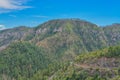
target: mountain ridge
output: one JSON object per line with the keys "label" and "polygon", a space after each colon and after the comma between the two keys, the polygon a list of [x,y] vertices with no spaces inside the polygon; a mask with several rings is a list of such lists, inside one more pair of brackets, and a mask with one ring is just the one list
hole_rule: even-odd
{"label": "mountain ridge", "polygon": [[[27,28],[23,26],[21,27],[0,31],[0,79],[4,80],[8,79],[9,80],[45,80],[76,80],[81,79],[86,80],[106,80],[114,77],[118,78],[117,77],[119,74],[119,68],[118,70],[119,63],[119,53],[120,48],[119,46],[115,47],[111,47],[109,46],[119,45],[120,43],[120,29],[119,24],[110,26],[108,27],[100,27],[96,25],[89,22],[73,19],[69,19],[59,20],[60,19],[56,20],[49,21],[38,26],[34,28]],[[108,68],[116,66],[117,70],[113,70]],[[94,65],[100,65],[100,67],[96,66]],[[91,76],[90,73],[94,73]],[[118,59],[115,59],[115,57],[118,58]],[[106,74],[109,73],[110,75]],[[102,75],[105,74],[106,76]],[[90,68],[93,67],[95,68]]]}
{"label": "mountain ridge", "polygon": [[[93,23],[79,19],[54,19],[56,20],[51,20],[44,23],[34,28],[31,28],[23,26],[11,29],[4,30],[0,31],[1,34],[0,35],[1,40],[0,41],[0,47],[6,46],[10,44],[10,43],[16,41],[14,40],[19,40],[28,41],[32,42],[36,44],[41,44],[39,43],[43,40],[42,39],[49,37],[53,35],[58,35],[59,33],[59,37],[61,34],[61,37],[69,35],[71,35],[71,34],[82,39],[81,41],[83,42],[80,42],[85,44],[83,45],[88,45],[88,43],[90,42],[86,41],[89,37],[92,42],[95,38],[97,42],[100,41],[102,45],[104,42],[105,46],[115,45],[119,43],[120,38],[118,38],[120,33],[119,34],[119,30],[120,30],[118,26],[120,26],[118,23],[110,26],[104,27],[100,27]],[[108,37],[106,36],[115,37],[113,38],[112,38],[108,40]],[[100,44],[98,44],[94,43],[93,45],[95,44],[96,46]],[[117,30],[113,27],[116,27],[117,25]],[[113,29],[116,31],[111,31],[111,29]],[[111,34],[109,36],[109,33],[113,33]],[[39,37],[40,37],[39,39],[35,39]],[[91,48],[90,51],[92,50]],[[65,34],[67,35],[64,35]],[[86,36],[88,37],[85,37]]]}

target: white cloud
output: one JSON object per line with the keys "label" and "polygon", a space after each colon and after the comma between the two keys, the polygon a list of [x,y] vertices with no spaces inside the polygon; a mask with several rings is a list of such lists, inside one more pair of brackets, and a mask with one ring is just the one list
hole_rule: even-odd
{"label": "white cloud", "polygon": [[0,0],[0,13],[8,12],[12,10],[21,10],[27,8],[32,8],[30,6],[26,6],[25,3],[29,0]]}
{"label": "white cloud", "polygon": [[2,30],[6,29],[5,25],[0,25],[0,30]]}

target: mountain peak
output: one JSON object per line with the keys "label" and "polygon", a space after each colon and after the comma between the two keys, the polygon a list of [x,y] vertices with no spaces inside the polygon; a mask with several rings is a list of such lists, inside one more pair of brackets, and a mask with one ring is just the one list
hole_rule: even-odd
{"label": "mountain peak", "polygon": [[[73,22],[86,23],[91,24],[95,25],[95,24],[88,21],[77,18],[68,18],[64,19],[56,19],[47,21],[46,23],[53,22]],[[44,24],[44,23],[43,22],[43,24]]]}
{"label": "mountain peak", "polygon": [[83,20],[76,18],[72,18],[70,19],[56,19],[48,21],[38,26],[36,29],[43,28],[48,28],[48,27],[53,29],[61,27],[64,27],[62,28],[66,27],[66,23],[67,24],[73,25],[73,27],[79,26],[80,27],[86,27],[84,26],[89,27],[87,26],[91,27],[91,28],[96,26],[97,28],[97,25],[93,23]]}

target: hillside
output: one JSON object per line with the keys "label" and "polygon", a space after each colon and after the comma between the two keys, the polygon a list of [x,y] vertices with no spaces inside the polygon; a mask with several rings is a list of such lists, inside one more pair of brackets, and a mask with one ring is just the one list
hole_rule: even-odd
{"label": "hillside", "polygon": [[119,24],[115,24],[110,26],[103,27],[99,27],[96,25],[87,21],[82,20],[78,19],[55,19],[57,20],[52,20],[44,23],[34,28],[20,27],[15,28],[11,29],[0,31],[0,50],[4,49],[5,48],[12,42],[21,40],[31,42],[38,46],[44,47],[46,49],[47,53],[54,56],[55,54],[57,58],[62,57],[63,57],[64,60],[67,56],[67,58],[71,59],[77,55],[81,53],[97,50],[110,46],[119,44],[120,38],[119,39],[120,29]]}
{"label": "hillside", "polygon": [[77,57],[76,58],[74,62],[70,62],[70,64],[59,70],[55,73],[53,75],[51,80],[120,80],[120,66],[119,68],[120,64],[120,46],[114,46],[116,47],[112,47],[97,51],[92,52],[90,53],[82,54]]}
{"label": "hillside", "polygon": [[120,29],[120,24],[116,23],[111,25],[110,25],[103,28],[103,29],[108,41],[108,44],[112,46],[112,45],[116,45],[120,43],[119,41],[120,39],[120,31],[119,27]]}
{"label": "hillside", "polygon": [[6,48],[8,49],[6,49],[1,52],[0,53],[0,80],[8,80],[19,79],[19,77],[29,77],[31,76],[39,70],[41,70],[45,68],[47,68],[47,67],[51,61],[50,60],[45,54],[45,50],[43,48],[35,46],[34,44],[31,44],[27,42],[15,42],[11,44]]}
{"label": "hillside", "polygon": [[21,27],[11,28],[13,29],[8,29],[0,31],[0,50],[4,49],[5,48],[11,43],[15,41],[23,40],[25,37],[26,36],[30,34],[32,34],[33,30],[30,28],[28,28],[24,26],[19,26]]}
{"label": "hillside", "polygon": [[116,46],[107,48],[100,50],[95,51],[88,53],[83,53],[77,56],[73,61],[63,62],[63,61],[61,62],[57,61],[57,58],[55,61],[46,55],[46,52],[44,48],[35,46],[34,44],[31,44],[27,42],[23,42],[19,41],[21,42],[16,42],[11,44],[7,49],[2,51],[0,54],[0,80],[14,80],[12,79],[19,80],[80,80],[118,80],[120,79],[119,75],[120,77],[120,46]]}
{"label": "hillside", "polygon": [[60,56],[65,54],[67,56],[71,55],[69,56],[73,57],[77,54],[84,52],[92,51],[94,50],[101,49],[107,46],[108,46],[107,43],[107,39],[105,35],[104,34],[103,30],[96,25],[85,21],[79,20],[75,20],[77,19],[73,20],[66,19],[64,20],[53,20],[48,22],[41,25],[36,28],[36,34],[34,38],[31,40],[35,43],[40,46],[42,46],[46,48],[46,49],[50,51],[47,51],[53,53],[57,54],[56,53],[60,55]]}
{"label": "hillside", "polygon": [[[91,23],[90,22],[78,19],[55,19],[57,20],[52,20],[44,23],[33,28],[22,26],[16,28],[10,29],[8,29],[0,31],[0,80],[80,80],[78,79],[85,80],[119,80],[119,74],[120,58],[119,60],[120,47],[115,45],[119,45],[120,41],[120,24],[115,24],[104,27],[100,27],[95,24]],[[117,47],[112,47],[112,46],[116,46]]]}

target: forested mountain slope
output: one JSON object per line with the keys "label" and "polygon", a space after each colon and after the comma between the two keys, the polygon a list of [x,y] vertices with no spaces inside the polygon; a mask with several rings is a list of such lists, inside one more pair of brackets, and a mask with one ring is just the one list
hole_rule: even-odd
{"label": "forested mountain slope", "polygon": [[8,49],[6,49],[1,52],[0,53],[0,80],[6,80],[19,79],[19,77],[30,77],[39,70],[41,70],[47,68],[47,67],[51,61],[50,60],[47,56],[44,49],[40,47],[38,47],[33,44],[31,44],[27,42],[23,42],[19,41],[21,42],[15,42],[11,44],[6,48]]}
{"label": "forested mountain slope", "polygon": [[[71,45],[72,47],[74,43],[75,45],[73,46],[77,46],[80,45],[79,47],[83,49],[83,51],[90,51],[103,48],[104,47],[111,45],[115,45],[119,43],[120,37],[119,39],[120,28],[120,24],[115,24],[108,26],[101,28],[103,27],[98,27],[98,26],[92,23],[85,21],[77,19],[59,19],[55,20],[52,20],[42,24],[34,28],[20,27],[15,28],[11,29],[7,29],[7,30],[0,31],[0,46],[2,47],[8,45],[10,43],[15,41],[16,40],[24,40],[31,41],[37,44],[38,45],[46,47],[50,47],[59,42],[56,41],[58,41],[62,44],[60,45],[56,45],[56,48],[64,45],[68,46]],[[50,46],[46,46],[49,45],[51,42],[51,41],[55,42]],[[79,50],[78,53],[83,52]],[[61,38],[61,42],[60,40]],[[49,39],[49,43],[48,41]]]}
{"label": "forested mountain slope", "polygon": [[[120,80],[120,46],[114,46],[116,47],[111,47],[101,50],[95,51],[90,53],[82,54],[77,57],[76,58],[74,62],[70,62],[70,64],[66,66],[65,67],[60,69],[52,75],[52,79],[50,80]],[[40,80],[38,79],[40,78],[36,79],[36,80]],[[51,78],[50,76],[49,78]]]}
{"label": "forested mountain slope", "polygon": [[[8,29],[0,31],[0,80],[53,80],[78,80],[82,78],[83,76],[82,80],[94,80],[98,79],[99,80],[108,80],[111,78],[117,78],[117,76],[119,76],[118,70],[119,64],[119,52],[120,48],[118,47],[113,47],[107,48],[110,46],[119,45],[120,41],[120,24],[115,24],[108,26],[104,27],[100,27],[92,23],[78,19],[55,19],[57,20],[52,20],[42,24],[33,28],[29,28],[25,27],[24,26],[11,29]],[[94,73],[95,71],[95,75],[91,75],[89,74],[93,72]],[[77,61],[74,62],[74,59],[77,57]],[[107,76],[102,76],[103,72]],[[116,71],[114,75],[114,68],[115,68],[117,72]],[[104,69],[108,69],[107,73]],[[91,70],[91,67],[95,67]],[[101,68],[99,72],[98,68]],[[101,50],[102,51],[97,51],[95,50]],[[96,75],[96,70],[98,70],[97,73]],[[110,77],[107,75],[109,75],[110,72]],[[112,54],[108,54],[111,53],[112,51]],[[80,55],[79,57],[76,56]],[[91,52],[95,51],[97,52]],[[82,70],[83,72],[80,71]],[[99,75],[101,76],[96,76]]]}
{"label": "forested mountain slope", "polygon": [[32,34],[33,30],[30,28],[24,27],[26,26],[20,26],[22,27],[11,28],[13,29],[8,29],[0,31],[0,50],[4,49],[4,48],[10,44],[10,43],[15,41],[24,39],[25,37],[26,36]]}

